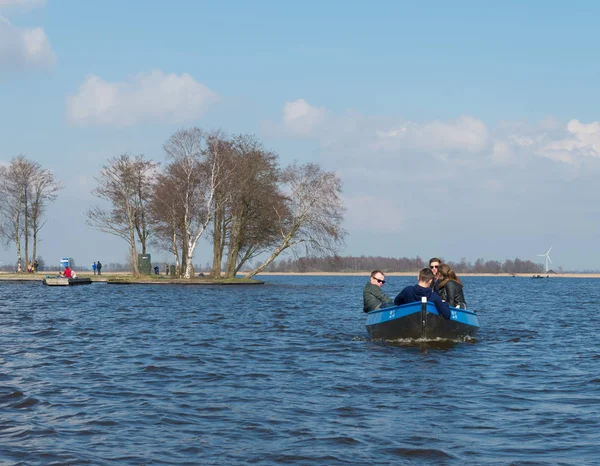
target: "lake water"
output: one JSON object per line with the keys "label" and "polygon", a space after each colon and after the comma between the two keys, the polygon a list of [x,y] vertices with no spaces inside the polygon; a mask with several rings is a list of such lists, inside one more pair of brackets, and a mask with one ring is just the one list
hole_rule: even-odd
{"label": "lake water", "polygon": [[[594,279],[465,277],[465,294],[470,308],[479,313],[481,330],[475,343],[399,343],[371,341],[365,330],[361,296],[366,277],[267,277],[265,286],[124,286],[100,284],[75,287],[45,287],[38,283],[0,283],[0,464],[185,465],[210,464],[309,465],[437,464],[446,465],[600,465],[600,408],[599,281]],[[392,296],[414,280],[407,277],[390,277],[383,290]]]}

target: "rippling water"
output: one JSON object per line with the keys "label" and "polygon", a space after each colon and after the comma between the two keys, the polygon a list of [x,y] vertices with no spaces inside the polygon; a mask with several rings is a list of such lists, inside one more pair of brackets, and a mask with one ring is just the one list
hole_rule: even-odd
{"label": "rippling water", "polygon": [[[464,278],[468,306],[478,311],[481,327],[477,341],[468,343],[402,343],[370,341],[366,333],[362,308],[363,277],[267,277],[265,286],[122,286],[99,284],[76,287],[45,287],[38,283],[0,283],[0,464],[254,464],[347,465],[386,464],[461,464],[494,465],[599,464],[600,350],[597,337],[600,302],[597,279]],[[391,296],[415,280],[405,277],[390,277],[384,288]]]}

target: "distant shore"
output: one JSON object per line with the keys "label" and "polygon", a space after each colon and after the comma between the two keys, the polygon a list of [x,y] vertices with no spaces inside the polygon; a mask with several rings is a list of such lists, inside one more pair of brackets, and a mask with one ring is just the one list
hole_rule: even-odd
{"label": "distant shore", "polygon": [[[159,275],[143,276],[138,279],[134,279],[129,272],[112,272],[101,275],[94,275],[90,272],[78,272],[78,276],[91,279],[96,282],[119,281],[127,281],[130,277],[132,282],[140,283],[144,282],[157,283],[161,282],[166,283],[189,282],[189,280],[172,278],[163,274]],[[595,279],[600,278],[600,273],[568,273],[554,274],[520,273],[516,274],[502,273],[459,273],[459,277],[514,277],[531,278],[538,275],[545,278],[591,278]],[[273,276],[349,276],[368,277],[370,272],[262,272],[254,277],[254,281],[260,281],[260,277]],[[13,281],[43,280],[47,275],[53,276],[59,275],[57,271],[51,271],[39,272],[31,274],[23,273],[19,274],[0,271],[0,280]],[[390,272],[384,274],[389,277],[396,276],[416,277],[418,272]],[[208,282],[212,279],[195,276],[191,281],[200,282]],[[243,271],[238,275],[244,275]]]}
{"label": "distant shore", "polygon": [[[519,273],[517,274],[501,273],[496,274],[492,273],[461,273],[457,275],[462,277],[471,276],[500,277],[521,277],[530,278],[536,275],[541,275],[542,277],[555,278],[600,278],[600,273],[563,273],[559,274],[531,273]],[[368,272],[308,272],[304,273],[296,272],[260,272],[260,276],[278,275],[301,276],[362,276],[367,277],[371,274]],[[387,276],[412,276],[416,277],[417,272],[392,272],[384,274]]]}

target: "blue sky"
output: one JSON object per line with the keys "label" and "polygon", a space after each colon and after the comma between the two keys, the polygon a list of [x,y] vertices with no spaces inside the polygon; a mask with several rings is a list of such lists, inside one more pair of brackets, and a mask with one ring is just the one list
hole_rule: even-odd
{"label": "blue sky", "polygon": [[[39,255],[52,264],[68,254],[79,264],[126,261],[126,244],[86,227],[84,210],[96,202],[90,192],[103,162],[126,151],[163,162],[162,144],[178,128],[194,126],[257,134],[266,146],[279,153],[282,165],[295,161],[315,161],[342,177],[347,210],[345,226],[349,233],[343,254],[422,257],[441,256],[448,260],[519,258],[543,262],[538,256],[552,246],[553,265],[568,270],[597,270],[600,254],[593,241],[599,230],[597,178],[600,174],[600,65],[596,57],[600,42],[597,27],[600,5],[595,2],[479,2],[313,1],[209,2],[0,0],[0,164],[21,153],[52,170],[65,186],[42,232]],[[0,251],[0,261],[13,264],[16,251],[11,247]],[[195,263],[204,264],[211,258],[205,243],[197,252]],[[151,251],[154,258],[168,257],[158,251]]]}

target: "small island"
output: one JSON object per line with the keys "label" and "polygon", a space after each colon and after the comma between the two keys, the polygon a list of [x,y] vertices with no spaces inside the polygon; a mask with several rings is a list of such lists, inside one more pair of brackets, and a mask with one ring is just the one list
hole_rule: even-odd
{"label": "small island", "polygon": [[[252,278],[213,278],[207,275],[201,276],[195,276],[189,279],[185,279],[177,278],[165,275],[142,275],[137,277],[130,273],[109,273],[101,275],[93,275],[92,273],[78,272],[78,279],[83,279],[88,280],[92,283],[104,283],[112,285],[132,285],[141,284],[164,285],[263,285],[264,281],[259,280]],[[35,274],[9,273],[0,273],[0,281],[26,282],[35,281],[43,282],[43,281],[57,278],[59,275],[59,271],[49,271]]]}

